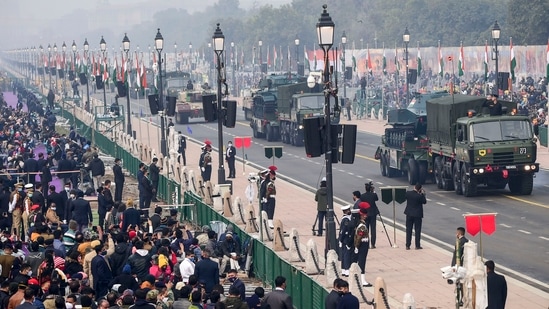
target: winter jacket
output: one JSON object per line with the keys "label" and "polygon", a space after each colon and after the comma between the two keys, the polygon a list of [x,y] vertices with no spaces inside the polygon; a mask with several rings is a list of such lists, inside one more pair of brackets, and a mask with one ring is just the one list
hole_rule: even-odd
{"label": "winter jacket", "polygon": [[226,298],[224,302],[225,304],[227,309],[248,309],[247,303],[242,301],[239,297],[232,297],[230,296]]}
{"label": "winter jacket", "polygon": [[122,273],[122,269],[126,263],[127,260],[131,253],[131,247],[127,242],[123,242],[116,245],[114,253],[111,255],[109,260],[113,274],[113,276],[117,276]]}
{"label": "winter jacket", "polygon": [[98,176],[104,176],[105,174],[105,167],[103,161],[99,158],[93,158],[89,164],[88,168],[91,172],[93,177]]}
{"label": "winter jacket", "polygon": [[142,279],[149,274],[149,272],[151,257],[149,254],[149,251],[143,249],[139,249],[128,258],[128,264],[130,265],[132,273],[136,274],[138,279]]}
{"label": "winter jacket", "polygon": [[327,189],[324,185],[324,187],[321,186],[316,192],[315,197],[315,201],[317,201],[317,211],[327,211]]}

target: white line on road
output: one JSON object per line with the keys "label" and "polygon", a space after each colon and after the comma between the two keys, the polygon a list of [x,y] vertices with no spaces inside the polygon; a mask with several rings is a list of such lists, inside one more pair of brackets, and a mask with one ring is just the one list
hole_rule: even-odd
{"label": "white line on road", "polygon": [[447,205],[441,202],[437,202],[436,204],[443,206]]}
{"label": "white line on road", "polygon": [[359,175],[356,177],[363,179],[361,178],[365,178],[363,176]]}
{"label": "white line on road", "polygon": [[458,211],[460,211],[460,209],[456,207],[450,207],[450,209]]}
{"label": "white line on road", "polygon": [[543,240],[549,241],[549,238],[541,236],[538,237]]}
{"label": "white line on road", "polygon": [[500,224],[500,226],[508,228],[510,228],[512,227],[506,224]]}
{"label": "white line on road", "polygon": [[525,234],[530,235],[531,233],[531,232],[523,230],[521,230],[519,229],[518,231]]}

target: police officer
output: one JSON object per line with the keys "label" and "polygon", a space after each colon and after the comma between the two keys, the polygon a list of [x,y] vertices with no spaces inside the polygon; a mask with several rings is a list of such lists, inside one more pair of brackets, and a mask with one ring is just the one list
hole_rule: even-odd
{"label": "police officer", "polygon": [[361,276],[362,286],[371,288],[372,284],[366,281],[365,274],[365,268],[369,247],[369,236],[368,229],[366,225],[366,221],[368,210],[367,208],[360,208],[359,215],[360,213],[360,221],[355,231],[354,238],[354,245],[355,247],[354,252],[356,255],[356,261],[361,269]]}
{"label": "police officer", "polygon": [[179,139],[178,152],[181,156],[182,162],[181,162],[178,157],[178,163],[182,163],[185,167],[186,165],[186,155],[185,153],[187,144],[186,143],[186,138],[179,130],[178,135],[179,133]]}
{"label": "police officer", "polygon": [[276,166],[270,166],[268,175],[266,181],[266,186],[264,198],[265,203],[264,204],[264,208],[267,214],[269,228],[274,229],[273,220],[276,203],[276,188],[274,182],[276,178],[276,170],[277,170]]}
{"label": "police officer", "polygon": [[211,163],[212,164],[211,152],[212,150],[211,144],[208,140],[202,147],[202,153],[201,153],[199,162],[199,166],[201,170],[201,175],[203,179],[204,182],[210,181],[212,169]]}
{"label": "police officer", "polygon": [[354,244],[354,227],[353,221],[351,217],[351,205],[346,205],[341,207],[344,214],[342,218],[338,240],[339,241],[340,255],[342,275],[348,277],[349,275],[349,270],[352,260],[352,255]]}
{"label": "police officer", "polygon": [[366,221],[366,225],[369,231],[370,237],[370,245],[372,249],[376,248],[375,244],[376,242],[376,229],[377,215],[379,214],[379,210],[376,203],[379,199],[372,182],[371,181],[365,184],[365,190],[367,191],[360,196],[360,200],[369,204],[368,212]]}
{"label": "police officer", "polygon": [[228,178],[235,178],[235,170],[236,148],[233,146],[232,141],[229,141],[227,145],[227,149],[225,155],[225,160],[227,161],[229,169],[229,174]]}

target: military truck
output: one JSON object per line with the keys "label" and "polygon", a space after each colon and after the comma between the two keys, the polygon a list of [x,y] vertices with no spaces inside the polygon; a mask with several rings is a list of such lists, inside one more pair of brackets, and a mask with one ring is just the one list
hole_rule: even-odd
{"label": "military truck", "polygon": [[242,111],[243,109],[244,113],[245,120],[249,120],[248,121],[252,119],[253,105],[253,98],[260,90],[261,89],[253,88],[248,88],[243,90]]}
{"label": "military truck", "polygon": [[429,178],[429,158],[427,150],[429,145],[426,133],[427,116],[426,115],[426,103],[428,99],[448,96],[448,92],[435,92],[426,94],[414,93],[409,105],[407,109],[402,109],[390,110],[387,115],[388,123],[391,127],[385,129],[385,133],[381,138],[381,144],[377,149],[374,157],[380,161],[380,170],[382,176],[392,177],[407,176],[409,183],[413,185],[417,183],[425,183]]}
{"label": "military truck", "polygon": [[[511,193],[521,195],[530,195],[532,191],[534,174],[539,171],[539,165],[536,161],[537,147],[532,125],[528,117],[516,115],[516,103],[503,101],[499,101],[503,107],[503,115],[491,116],[486,107],[482,107],[485,99],[481,97],[456,94],[456,95],[433,99],[427,101],[427,115],[431,119],[427,124],[427,135],[429,139],[428,157],[429,165],[432,169],[437,187],[446,190],[454,190],[457,194],[467,196],[475,196],[479,187],[490,189],[504,189],[507,184]],[[477,114],[478,109],[482,112]]]}
{"label": "military truck", "polygon": [[280,130],[278,118],[278,104],[277,106],[278,87],[284,85],[293,84],[304,81],[303,77],[298,77],[294,75],[281,74],[283,75],[270,75],[260,81],[259,86],[259,90],[253,94],[251,107],[249,106],[244,109],[245,115],[251,108],[251,115],[250,126],[253,131],[253,136],[256,138],[265,138],[269,141],[278,141],[280,138]]}
{"label": "military truck", "polygon": [[212,92],[208,90],[185,90],[179,92],[177,97],[176,106],[175,117],[176,123],[181,124],[188,124],[190,118],[200,118],[204,117],[202,98],[203,94],[211,94]]}

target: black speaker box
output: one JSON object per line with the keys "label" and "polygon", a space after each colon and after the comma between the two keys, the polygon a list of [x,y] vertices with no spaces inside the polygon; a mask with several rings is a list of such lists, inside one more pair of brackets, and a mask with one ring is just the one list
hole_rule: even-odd
{"label": "black speaker box", "polygon": [[323,131],[324,117],[312,117],[310,118],[303,119],[304,133],[304,139],[305,149],[307,157],[317,157],[321,156],[324,152],[323,141]]}
{"label": "black speaker box", "polygon": [[203,95],[202,97],[203,111],[206,122],[211,122],[217,120],[216,113],[216,107],[217,105],[213,103],[216,101],[216,95],[214,94],[210,94],[206,95]]}
{"label": "black speaker box", "polygon": [[63,79],[65,75],[65,73],[63,69],[59,69],[58,72],[58,74],[59,78]]}
{"label": "black speaker box", "polygon": [[237,102],[235,101],[223,101],[223,105],[225,109],[225,116],[223,120],[223,125],[226,127],[230,128],[234,128],[236,123]]}
{"label": "black speaker box", "polygon": [[176,102],[176,100],[177,98],[173,96],[166,96],[167,106],[167,116],[171,117],[175,116]]}
{"label": "black speaker box", "polygon": [[157,115],[158,113],[158,96],[157,94],[153,94],[148,96],[148,100],[151,114],[153,115]]}
{"label": "black speaker box", "polygon": [[417,69],[408,69],[408,80],[409,84],[416,84],[417,80]]}
{"label": "black speaker box", "polygon": [[498,72],[498,88],[502,90],[508,90],[509,88],[509,80],[510,76],[509,72]]}
{"label": "black speaker box", "polygon": [[297,70],[297,74],[300,76],[304,76],[305,75],[304,72],[304,65],[302,64],[298,64]]}
{"label": "black speaker box", "polygon": [[82,85],[86,85],[88,83],[87,76],[85,73],[79,73],[79,78],[81,86]]}
{"label": "black speaker box", "polygon": [[356,147],[357,125],[343,125],[342,142],[341,162],[344,164],[353,164],[355,156]]}
{"label": "black speaker box", "polygon": [[127,88],[125,84],[121,81],[117,81],[116,84],[117,92],[119,97],[125,97],[127,94]]}
{"label": "black speaker box", "polygon": [[100,90],[104,88],[104,84],[103,82],[102,75],[97,75],[95,76],[96,86],[97,90]]}

